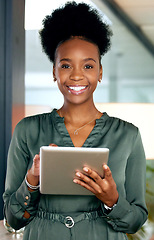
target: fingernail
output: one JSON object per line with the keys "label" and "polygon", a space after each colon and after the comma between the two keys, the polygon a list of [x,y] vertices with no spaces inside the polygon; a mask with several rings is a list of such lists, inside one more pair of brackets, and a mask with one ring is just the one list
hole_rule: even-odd
{"label": "fingernail", "polygon": [[77,171],[76,176],[80,177],[82,175],[78,172]]}
{"label": "fingernail", "polygon": [[82,169],[86,172],[88,172],[88,168],[86,167],[85,167]]}
{"label": "fingernail", "polygon": [[108,167],[105,163],[104,168],[107,169],[108,169]]}
{"label": "fingernail", "polygon": [[76,183],[77,183],[77,179],[73,179],[73,182]]}

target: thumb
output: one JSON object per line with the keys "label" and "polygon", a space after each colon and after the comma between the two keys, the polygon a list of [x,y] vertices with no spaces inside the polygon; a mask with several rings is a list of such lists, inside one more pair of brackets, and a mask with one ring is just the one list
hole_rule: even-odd
{"label": "thumb", "polygon": [[37,165],[39,163],[40,159],[40,155],[38,154],[36,154],[33,159],[34,166],[35,165]]}
{"label": "thumb", "polygon": [[52,143],[50,143],[49,146],[54,147],[58,147],[56,144]]}
{"label": "thumb", "polygon": [[103,166],[104,174],[104,178],[109,180],[110,179],[112,178],[112,174],[110,169],[105,163]]}

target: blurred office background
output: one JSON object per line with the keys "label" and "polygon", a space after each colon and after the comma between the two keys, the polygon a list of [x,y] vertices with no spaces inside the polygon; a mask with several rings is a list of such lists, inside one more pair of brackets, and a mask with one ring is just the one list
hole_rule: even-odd
{"label": "blurred office background", "polygon": [[[101,111],[106,111],[109,115],[113,115],[122,118],[139,126],[145,147],[147,162],[147,194],[146,192],[147,203],[150,211],[148,223],[145,227],[146,236],[141,236],[143,232],[137,234],[138,239],[152,239],[154,224],[154,187],[152,183],[154,179],[154,142],[153,138],[154,134],[154,52],[154,0],[95,0],[91,1],[86,0],[82,2],[88,3],[97,8],[102,13],[102,17],[110,26],[113,32],[112,43],[111,50],[102,58],[103,72],[103,82],[98,87],[94,95],[94,99],[97,106]],[[0,179],[2,185],[0,195],[0,219],[3,219],[2,206],[3,206],[2,195],[4,188],[7,152],[12,133],[16,124],[23,117],[39,113],[51,111],[52,109],[61,107],[63,103],[63,98],[56,85],[53,81],[52,72],[52,65],[46,56],[42,51],[38,32],[41,27],[42,19],[54,9],[67,1],[61,0],[54,1],[48,0],[0,0],[0,25],[1,29],[0,42],[0,52],[1,56],[0,65],[0,108],[1,112],[0,121],[0,128],[1,132],[0,141],[2,148],[0,151],[0,165],[2,172]]]}
{"label": "blurred office background", "polygon": [[[113,31],[112,46],[110,51],[102,58],[102,62],[104,71],[102,83],[98,87],[95,94],[95,102],[130,102],[142,102],[150,103],[154,102],[154,57],[154,19],[152,5],[154,6],[154,2],[152,1],[139,0],[135,1],[131,0],[119,1],[121,0],[111,1],[94,0],[93,2],[89,1],[85,1],[99,8],[102,12],[102,16],[106,22],[110,25]],[[48,105],[53,108],[56,107],[58,108],[62,105],[63,99],[57,88],[57,84],[53,82],[52,71],[52,65],[44,53],[42,53],[38,31],[41,27],[41,23],[44,16],[51,13],[52,9],[66,1],[60,0],[55,3],[51,1],[34,1],[26,0],[26,14],[25,18],[26,38],[26,52],[25,97],[25,101],[26,105]],[[115,7],[120,12],[118,17],[111,9]],[[37,8],[35,11],[36,5],[31,3],[37,3]],[[114,2],[121,5],[113,5]],[[48,5],[43,3],[48,2]],[[151,3],[151,5],[146,6]]]}

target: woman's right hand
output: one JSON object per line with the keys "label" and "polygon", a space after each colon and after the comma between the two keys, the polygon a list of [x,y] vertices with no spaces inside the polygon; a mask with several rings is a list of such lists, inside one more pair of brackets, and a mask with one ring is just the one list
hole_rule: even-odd
{"label": "woman's right hand", "polygon": [[39,183],[40,167],[40,155],[38,154],[36,154],[33,159],[33,163],[31,168],[29,169],[27,173],[27,177],[26,177],[29,184],[34,185],[32,186],[37,186]]}
{"label": "woman's right hand", "polygon": [[[36,154],[33,159],[33,163],[31,168],[29,169],[27,173],[27,177],[26,177],[29,184],[35,186],[37,186],[39,184],[40,168],[40,155],[38,154]],[[54,147],[59,147],[55,144],[51,143],[50,145],[49,143],[49,146]]]}
{"label": "woman's right hand", "polygon": [[[39,185],[39,181],[40,169],[40,155],[38,154],[36,154],[33,159],[33,163],[32,166],[28,171],[26,177],[27,180],[30,185],[35,186]],[[31,215],[30,214],[29,212],[25,211],[23,217],[27,219],[29,219]],[[35,191],[34,190],[28,187],[28,190],[31,192]]]}

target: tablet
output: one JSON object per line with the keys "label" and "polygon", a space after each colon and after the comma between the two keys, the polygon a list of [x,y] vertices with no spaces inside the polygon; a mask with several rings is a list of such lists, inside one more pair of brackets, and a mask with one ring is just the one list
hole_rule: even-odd
{"label": "tablet", "polygon": [[78,195],[93,195],[91,192],[77,184],[74,183],[73,180],[75,176],[75,172],[78,170],[82,171],[83,167],[87,166],[96,171],[97,171],[100,176],[103,177],[103,173],[102,164],[108,162],[109,149],[105,148],[93,148],[71,147],[60,147],[42,146],[40,149],[40,191],[42,194]]}

